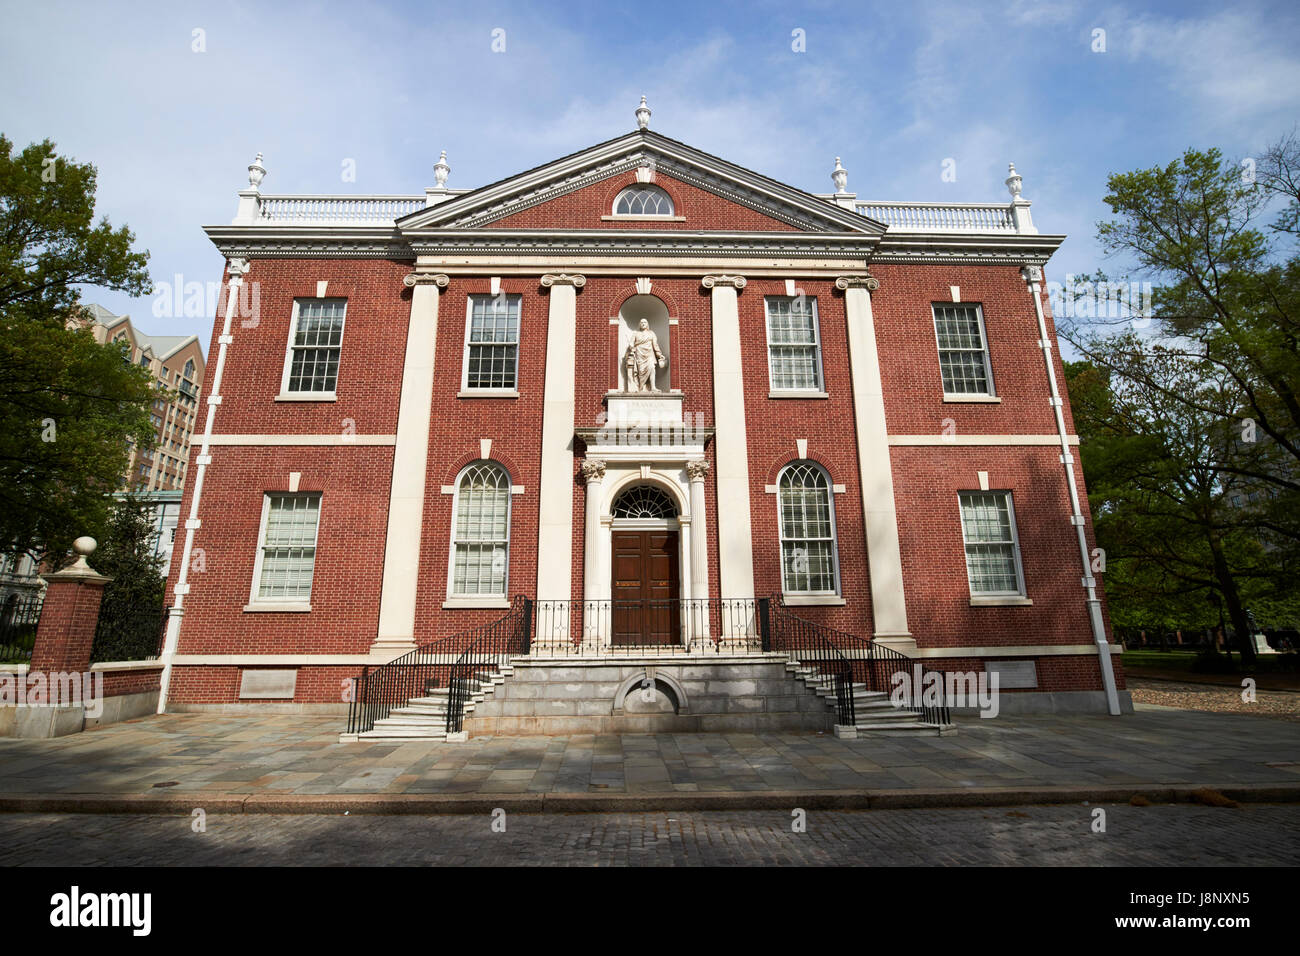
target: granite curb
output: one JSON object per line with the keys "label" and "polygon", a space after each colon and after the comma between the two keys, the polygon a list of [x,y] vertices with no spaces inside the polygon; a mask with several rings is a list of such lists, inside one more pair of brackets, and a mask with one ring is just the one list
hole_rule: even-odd
{"label": "granite curb", "polygon": [[487,814],[499,808],[511,813],[580,813],[702,811],[926,809],[1091,803],[1126,803],[1138,796],[1154,804],[1195,803],[1194,792],[1207,789],[1240,803],[1300,803],[1300,783],[1272,784],[1203,784],[940,789],[854,790],[818,790],[604,794],[576,793],[518,794],[241,794],[201,792],[186,794],[0,794],[0,813],[190,814],[198,807],[208,814],[375,814],[398,815]]}

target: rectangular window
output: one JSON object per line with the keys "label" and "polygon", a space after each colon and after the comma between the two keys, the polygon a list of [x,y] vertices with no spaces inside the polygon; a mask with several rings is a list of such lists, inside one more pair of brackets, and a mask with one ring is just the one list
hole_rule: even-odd
{"label": "rectangular window", "polygon": [[979,305],[946,305],[934,304],[933,309],[943,389],[945,394],[958,395],[993,395],[992,378],[982,311]]}
{"label": "rectangular window", "polygon": [[959,495],[970,591],[972,596],[1024,596],[1024,585],[1010,492],[967,492]]}
{"label": "rectangular window", "polygon": [[266,500],[257,573],[256,601],[305,601],[310,598],[314,566],[321,494],[312,494],[268,494]]}
{"label": "rectangular window", "polygon": [[495,296],[475,295],[469,297],[463,387],[467,390],[514,390],[517,386],[517,373],[521,296],[500,294]]}
{"label": "rectangular window", "polygon": [[816,299],[804,296],[788,297],[765,297],[770,386],[773,391],[823,391]]}
{"label": "rectangular window", "polygon": [[294,302],[294,316],[283,388],[286,393],[332,393],[336,387],[345,317],[346,299],[299,299]]}

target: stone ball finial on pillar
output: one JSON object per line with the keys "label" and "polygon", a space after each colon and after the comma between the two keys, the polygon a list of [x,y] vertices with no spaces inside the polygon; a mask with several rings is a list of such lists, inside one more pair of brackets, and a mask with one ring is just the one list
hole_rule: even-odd
{"label": "stone ball finial on pillar", "polygon": [[72,567],[79,570],[90,570],[87,560],[97,547],[97,541],[91,536],[81,536],[73,541],[73,550],[78,554],[78,558]]}

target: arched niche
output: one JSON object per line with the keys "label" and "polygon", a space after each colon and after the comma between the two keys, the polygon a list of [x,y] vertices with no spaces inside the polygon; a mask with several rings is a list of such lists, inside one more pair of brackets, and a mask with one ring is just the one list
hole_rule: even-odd
{"label": "arched niche", "polygon": [[666,361],[666,367],[655,370],[654,390],[658,392],[669,392],[676,377],[671,354],[669,312],[666,304],[654,294],[638,294],[627,299],[619,310],[617,364],[616,373],[617,390],[627,392],[629,385],[626,365],[628,349],[632,334],[637,330],[642,319],[648,320],[649,329],[657,338],[658,346]]}

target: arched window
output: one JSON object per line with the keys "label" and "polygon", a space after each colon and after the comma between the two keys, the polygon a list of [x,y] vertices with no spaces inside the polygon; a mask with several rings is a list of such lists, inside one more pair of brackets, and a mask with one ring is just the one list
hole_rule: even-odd
{"label": "arched window", "polygon": [[192,359],[186,361],[183,374],[186,379],[193,380],[195,369],[195,364]]}
{"label": "arched window", "polygon": [[674,212],[673,201],[667,192],[658,186],[648,185],[636,185],[623,190],[616,197],[614,208],[614,215],[667,216],[672,216]]}
{"label": "arched window", "polygon": [[782,558],[782,576],[783,592],[787,594],[838,594],[838,569],[832,489],[825,471],[813,462],[801,461],[790,464],[781,471],[778,481],[779,530]]}
{"label": "arched window", "polygon": [[612,506],[612,515],[616,518],[665,519],[676,517],[677,509],[671,498],[663,490],[651,485],[637,485],[622,492]]}
{"label": "arched window", "polygon": [[457,480],[452,537],[451,584],[449,592],[452,597],[494,596],[502,598],[506,597],[509,540],[510,480],[504,468],[492,461],[479,461],[464,469]]}

